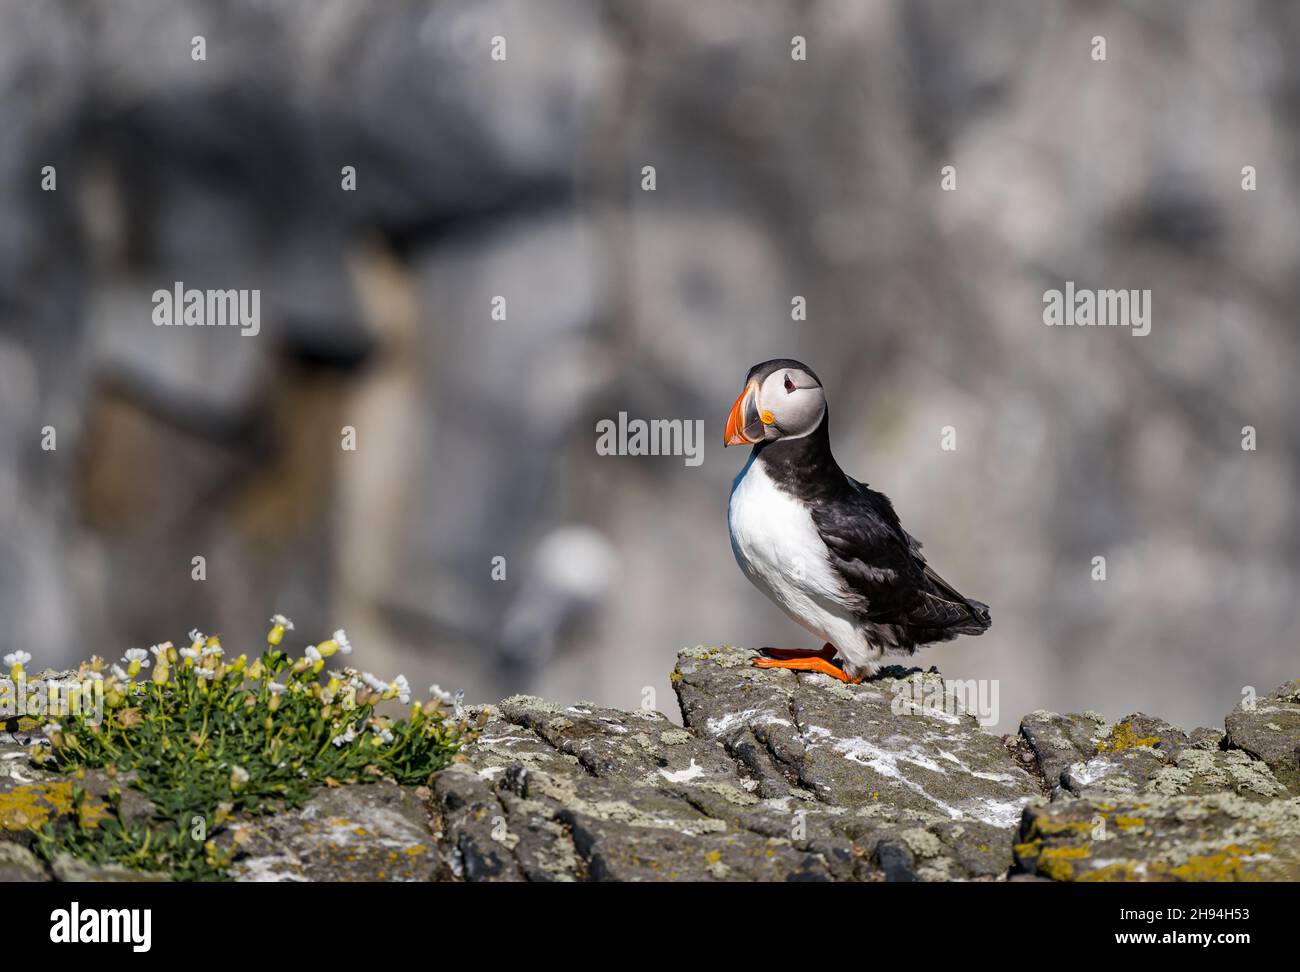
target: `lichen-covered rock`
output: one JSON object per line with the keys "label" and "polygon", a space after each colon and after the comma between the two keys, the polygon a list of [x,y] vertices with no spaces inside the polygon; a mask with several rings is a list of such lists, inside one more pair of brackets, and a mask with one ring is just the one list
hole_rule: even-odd
{"label": "lichen-covered rock", "polygon": [[1273,774],[1268,765],[1242,751],[1187,747],[1174,754],[1171,764],[1160,767],[1148,779],[1143,792],[1170,795],[1184,794],[1189,795],[1226,792],[1252,798],[1269,798],[1286,796],[1288,791]]}
{"label": "lichen-covered rock", "polygon": [[1280,782],[1295,792],[1300,792],[1300,678],[1287,683],[1251,703],[1242,702],[1226,717],[1227,738],[1230,744],[1265,762]]}
{"label": "lichen-covered rock", "polygon": [[69,778],[29,783],[18,783],[13,780],[0,779],[0,838],[28,845],[32,843],[32,830],[77,813],[82,825],[91,826],[108,814],[109,807],[101,801],[92,799],[83,802],[78,809],[74,804],[75,781]]}
{"label": "lichen-covered rock", "polygon": [[153,807],[149,800],[129,785],[129,777],[118,777],[102,770],[86,770],[60,778],[29,767],[30,772],[18,772],[20,762],[9,763],[10,773],[0,776],[0,839],[31,844],[33,829],[75,815],[81,827],[93,827],[114,812],[113,803],[117,803],[122,819],[128,823],[142,822],[153,817]]}
{"label": "lichen-covered rock", "polygon": [[753,652],[733,648],[682,651],[674,677],[686,724],[705,737],[717,739],[751,772],[756,789],[771,797],[792,797],[849,809],[882,803],[944,819],[1006,827],[1014,826],[1026,801],[1040,794],[1039,783],[1021,768],[998,738],[982,728],[939,674],[917,672],[902,678],[882,678],[860,685],[846,685],[822,675],[752,668]]}
{"label": "lichen-covered rock", "polygon": [[850,687],[823,676],[753,669],[748,650],[684,649],[673,675],[686,726],[679,728],[658,712],[625,712],[583,703],[565,708],[528,696],[508,699],[495,709],[480,738],[465,750],[465,762],[438,775],[434,789],[449,868],[465,880],[899,880],[1001,877],[1011,864],[1010,839],[1025,804],[1042,790],[1007,749],[944,693],[941,678],[919,674]]}
{"label": "lichen-covered rock", "polygon": [[1252,798],[1274,798],[1288,793],[1266,764],[1244,752],[1222,749],[1223,733],[1209,729],[1197,729],[1190,733],[1157,718],[1137,713],[1111,724],[1095,713],[1063,715],[1036,710],[1021,721],[1021,734],[1030,746],[1040,772],[1054,800],[1071,796],[1096,797],[1149,793],[1168,795],[1229,792]]}
{"label": "lichen-covered rock", "polygon": [[303,807],[239,825],[232,836],[238,851],[230,875],[238,881],[426,881],[435,876],[436,857],[424,805],[416,792],[388,782],[319,789]]}
{"label": "lichen-covered rock", "polygon": [[[608,709],[584,703],[564,708],[532,697],[514,697],[496,708],[478,740],[465,749],[466,762],[440,774],[433,785],[450,869],[465,880],[577,880],[832,879],[832,865],[824,855],[788,833],[793,817],[785,812],[776,834],[749,828],[742,822],[743,812],[758,803],[739,767],[717,743],[685,731],[657,712]],[[854,862],[846,859],[840,864],[851,871]]]}
{"label": "lichen-covered rock", "polygon": [[1227,792],[1196,796],[1145,796],[1109,800],[1102,798],[1068,799],[1027,809],[1015,848],[1016,872],[1059,880],[1082,881],[1223,881],[1300,879],[1300,797],[1262,801]]}

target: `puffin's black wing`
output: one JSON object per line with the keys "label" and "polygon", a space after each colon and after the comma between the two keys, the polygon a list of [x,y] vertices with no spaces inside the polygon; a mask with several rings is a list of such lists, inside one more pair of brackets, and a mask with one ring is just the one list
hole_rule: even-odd
{"label": "puffin's black wing", "polygon": [[920,644],[948,640],[960,634],[980,634],[991,624],[988,606],[963,596],[926,563],[917,541],[904,531],[888,497],[846,477],[849,489],[834,498],[811,504],[813,521],[830,554],[831,565],[838,571],[850,593],[860,599],[859,612],[863,621],[885,629],[899,647],[912,648]]}

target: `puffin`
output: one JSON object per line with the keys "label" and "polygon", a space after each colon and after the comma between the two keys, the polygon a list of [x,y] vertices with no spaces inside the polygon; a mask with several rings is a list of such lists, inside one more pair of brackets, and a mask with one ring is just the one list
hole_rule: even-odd
{"label": "puffin", "polygon": [[727,510],[732,551],[744,575],[783,610],[788,617],[826,643],[821,649],[768,648],[753,662],[757,667],[819,672],[853,685],[876,675],[884,654],[912,655],[920,646],[984,632],[992,624],[988,605],[962,595],[927,563],[919,542],[904,530],[889,498],[847,475],[836,462],[830,447],[827,402],[822,382],[809,366],[792,359],[778,357],[751,367],[725,424],[724,445],[753,445],[747,462],[734,481]]}

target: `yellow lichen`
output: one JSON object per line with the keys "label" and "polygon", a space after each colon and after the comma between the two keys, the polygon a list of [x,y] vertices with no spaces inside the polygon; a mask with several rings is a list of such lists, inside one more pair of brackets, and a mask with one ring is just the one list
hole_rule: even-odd
{"label": "yellow lichen", "polygon": [[100,821],[108,817],[109,813],[107,805],[102,802],[87,798],[82,801],[77,808],[79,825],[87,829],[93,829],[99,826]]}
{"label": "yellow lichen", "polygon": [[1154,747],[1160,743],[1160,738],[1156,736],[1146,737],[1139,737],[1129,721],[1116,724],[1112,729],[1108,737],[1098,742],[1097,747],[1097,753],[1125,751],[1137,747]]}
{"label": "yellow lichen", "polygon": [[73,809],[73,784],[70,780],[46,784],[29,784],[0,795],[0,830],[17,831],[39,828],[53,816],[59,816],[71,813]]}
{"label": "yellow lichen", "polygon": [[1073,861],[1090,857],[1090,848],[1087,844],[1080,846],[1052,847],[1041,849],[1038,856],[1037,869],[1040,873],[1054,880],[1063,881],[1075,880]]}
{"label": "yellow lichen", "polygon": [[1186,863],[1168,869],[1168,874],[1177,880],[1222,882],[1231,881],[1251,881],[1259,879],[1251,872],[1247,870],[1240,855],[1224,851],[1223,853],[1190,857]]}
{"label": "yellow lichen", "polygon": [[1073,863],[1068,859],[1040,859],[1038,866],[1038,872],[1044,876],[1056,881],[1070,881],[1074,879]]}
{"label": "yellow lichen", "polygon": [[1090,856],[1090,847],[1087,845],[1050,848],[1041,849],[1040,859],[1082,859]]}
{"label": "yellow lichen", "polygon": [[1031,836],[1046,835],[1053,835],[1067,833],[1089,833],[1092,829],[1092,823],[1081,821],[1056,821],[1039,817],[1034,819],[1031,829]]}
{"label": "yellow lichen", "polygon": [[1256,881],[1260,879],[1250,867],[1250,858],[1256,855],[1269,853],[1271,845],[1262,842],[1252,846],[1229,844],[1219,853],[1191,856],[1183,864],[1175,865],[1159,860],[1143,865],[1131,860],[1118,861],[1079,875],[1077,880],[1093,882],[1149,880],[1164,881],[1225,882],[1240,881]]}
{"label": "yellow lichen", "polygon": [[1131,882],[1138,879],[1136,866],[1131,861],[1118,861],[1086,872],[1078,876],[1077,880],[1088,882]]}

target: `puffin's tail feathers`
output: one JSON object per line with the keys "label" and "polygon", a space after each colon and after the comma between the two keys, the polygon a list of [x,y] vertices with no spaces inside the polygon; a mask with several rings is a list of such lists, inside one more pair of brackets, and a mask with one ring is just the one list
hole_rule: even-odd
{"label": "puffin's tail feathers", "polygon": [[991,614],[988,605],[974,599],[963,599],[966,606],[970,609],[971,619],[969,624],[960,626],[956,629],[959,633],[977,635],[988,629],[991,625]]}
{"label": "puffin's tail feathers", "polygon": [[965,597],[927,564],[924,571],[925,578],[929,583],[931,596],[947,601],[954,610],[955,616],[945,627],[957,634],[979,635],[991,626],[991,614],[988,605],[976,600]]}

